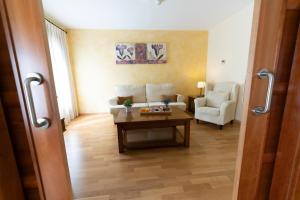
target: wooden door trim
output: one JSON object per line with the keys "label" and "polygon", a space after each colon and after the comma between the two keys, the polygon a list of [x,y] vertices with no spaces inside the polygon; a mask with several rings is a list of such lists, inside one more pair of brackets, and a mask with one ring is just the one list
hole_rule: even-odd
{"label": "wooden door trim", "polygon": [[299,123],[300,117],[300,108],[299,103],[300,94],[299,90],[300,80],[300,39],[300,25],[298,31],[298,37],[297,41],[296,50],[294,54],[294,59],[288,91],[282,127],[280,135],[280,141],[277,153],[270,195],[270,199],[275,199],[286,200],[293,199],[296,189],[300,173],[300,133],[299,135],[300,127]]}

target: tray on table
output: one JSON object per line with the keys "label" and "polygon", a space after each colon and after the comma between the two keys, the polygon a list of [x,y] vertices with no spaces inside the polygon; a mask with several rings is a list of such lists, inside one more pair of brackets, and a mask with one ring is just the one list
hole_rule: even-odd
{"label": "tray on table", "polygon": [[165,107],[151,107],[147,108],[141,108],[139,111],[141,115],[171,115],[172,111],[172,109],[170,108],[166,109]]}

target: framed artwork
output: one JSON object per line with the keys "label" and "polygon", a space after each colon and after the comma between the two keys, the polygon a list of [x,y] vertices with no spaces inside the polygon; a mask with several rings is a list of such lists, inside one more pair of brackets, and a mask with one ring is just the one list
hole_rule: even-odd
{"label": "framed artwork", "polygon": [[166,49],[166,44],[164,43],[148,43],[147,46],[147,59],[149,63],[154,64],[159,64],[166,63],[167,58]]}
{"label": "framed artwork", "polygon": [[135,44],[127,43],[123,43],[121,44],[117,44],[116,47],[116,63],[119,64],[134,64],[135,60],[136,60],[135,55],[136,55],[135,50]]}
{"label": "framed artwork", "polygon": [[167,51],[166,44],[164,43],[117,43],[116,46],[116,64],[163,64],[167,63]]}

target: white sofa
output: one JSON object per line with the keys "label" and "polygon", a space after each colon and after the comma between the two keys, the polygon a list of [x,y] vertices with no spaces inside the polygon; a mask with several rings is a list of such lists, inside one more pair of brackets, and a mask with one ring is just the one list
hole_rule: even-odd
{"label": "white sofa", "polygon": [[[117,103],[118,99],[117,97],[120,97],[133,96],[133,107],[147,107],[164,105],[161,101],[161,95],[172,95],[176,94],[176,89],[174,85],[169,83],[164,83],[166,84],[157,84],[135,85],[123,85],[115,86],[115,97],[109,100],[110,108],[110,113],[115,114],[119,111],[117,110],[124,108],[124,106]],[[177,102],[172,102],[168,105],[171,107],[176,107],[184,111],[186,110],[186,105],[184,101],[184,96],[177,94]]]}
{"label": "white sofa", "polygon": [[206,88],[205,97],[201,98],[197,98],[194,100],[195,104],[195,118],[199,123],[199,120],[208,122],[213,123],[219,125],[220,129],[222,129],[224,124],[229,122],[233,122],[235,115],[238,97],[238,92],[239,88],[238,84],[230,82],[225,82],[221,83],[211,84],[206,84]]}

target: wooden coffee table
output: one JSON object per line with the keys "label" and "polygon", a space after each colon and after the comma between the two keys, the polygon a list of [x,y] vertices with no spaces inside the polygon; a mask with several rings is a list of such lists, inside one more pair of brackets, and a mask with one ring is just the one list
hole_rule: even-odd
{"label": "wooden coffee table", "polygon": [[[177,108],[172,108],[172,115],[141,115],[139,112],[139,108],[135,108],[129,113],[125,113],[125,109],[121,109],[114,117],[114,122],[117,126],[118,134],[118,144],[120,153],[124,152],[129,146],[127,142],[127,136],[126,131],[129,130],[143,129],[162,128],[173,127],[173,140],[175,143],[169,145],[168,143],[163,144],[151,145],[156,146],[168,145],[166,146],[182,145],[189,148],[190,138],[190,121],[194,118],[185,112]],[[176,126],[184,126],[183,143],[176,143]]]}

